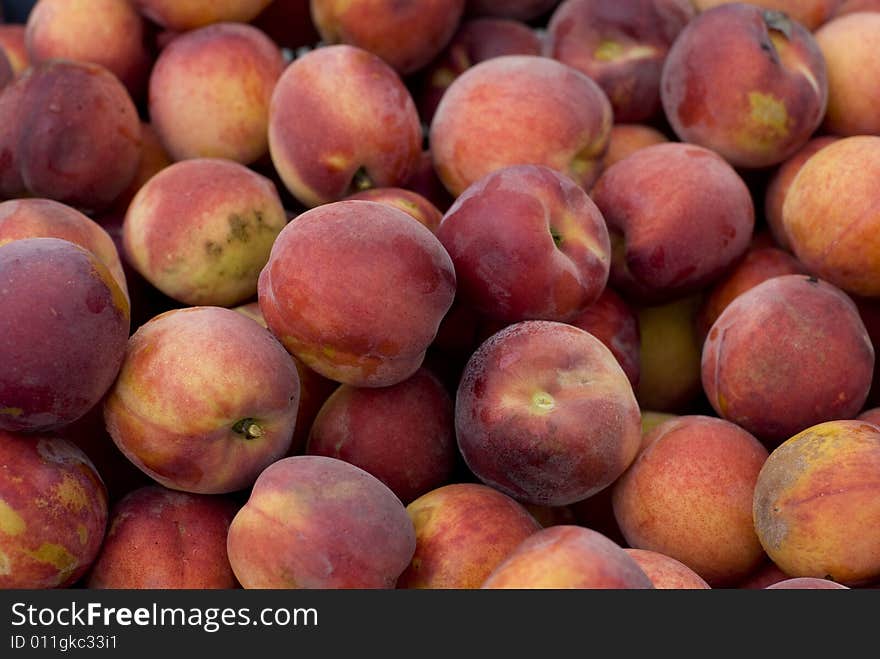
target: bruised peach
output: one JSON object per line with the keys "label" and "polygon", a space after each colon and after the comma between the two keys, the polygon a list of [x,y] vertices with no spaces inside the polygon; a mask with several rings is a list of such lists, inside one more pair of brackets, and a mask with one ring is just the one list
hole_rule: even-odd
{"label": "bruised peach", "polygon": [[400,210],[376,202],[364,201],[340,201],[314,208],[298,216],[285,227],[274,242],[268,263],[260,275],[258,301],[269,328],[288,350],[319,374],[342,383],[357,386],[391,386],[411,376],[421,366],[427,349],[435,337],[441,320],[452,305],[456,284],[453,262],[433,233]]}
{"label": "bruised peach", "polygon": [[719,415],[741,426],[772,446],[814,424],[835,419],[853,418],[863,407],[870,387],[874,365],[874,350],[854,303],[839,289],[823,281],[803,275],[785,275],[769,279],[737,297],[721,314],[710,330],[702,354],[702,381],[707,398]]}
{"label": "bruised peach", "polygon": [[130,327],[128,298],[105,265],[91,252],[66,240],[48,237],[18,239],[0,246],[0,288],[3,292],[3,313],[0,317],[0,424],[0,430],[18,432],[54,430],[73,422],[98,403],[113,383],[122,363]]}
{"label": "bruised peach", "polygon": [[227,542],[229,560],[239,582],[246,589],[284,588],[307,589],[390,589],[410,562],[416,547],[414,527],[402,503],[383,483],[358,467],[337,459],[321,456],[295,456],[279,460],[265,469],[254,484],[247,502],[236,515],[230,527]]}
{"label": "bruised peach", "polygon": [[108,515],[107,494],[101,478],[83,452],[64,439],[45,435],[23,436],[0,431],[0,589],[40,589],[70,587],[86,572],[98,554],[104,537]]}
{"label": "bruised peach", "polygon": [[264,467],[284,456],[290,447],[296,418],[300,387],[296,368],[284,349],[270,333],[239,313],[219,307],[190,307],[166,312],[145,323],[131,336],[119,376],[103,402],[105,423],[114,442],[135,465],[165,487],[196,493],[214,494],[232,492],[250,487]]}
{"label": "bruised peach", "polygon": [[485,485],[473,483],[454,483],[431,490],[410,503],[406,508],[416,532],[416,548],[410,564],[398,579],[397,587],[411,589],[478,589],[491,572],[526,539],[541,528],[537,522],[521,504],[498,491]]}
{"label": "bruised peach", "polygon": [[613,117],[610,103],[598,85],[586,75],[550,58],[524,55],[507,55],[486,60],[470,68],[453,82],[441,100],[430,126],[429,140],[436,171],[450,193],[456,197],[473,183],[500,168],[520,164],[544,165],[567,175],[584,188],[589,189],[596,177],[608,144]]}
{"label": "bruised peach", "polygon": [[837,420],[814,425],[790,438],[773,451],[760,473],[754,495],[754,525],[763,547],[772,560],[791,577],[809,577],[829,579],[851,586],[874,581],[880,576],[880,501],[877,495],[880,484],[880,427],[857,420]]}
{"label": "bruised peach", "polygon": [[624,548],[625,552],[636,561],[651,580],[655,589],[675,589],[680,590],[709,589],[710,587],[706,581],[683,563],[662,553],[642,549]]}
{"label": "bruised peach", "polygon": [[593,530],[578,526],[562,525],[544,529],[533,534],[519,545],[489,576],[481,587],[486,589],[654,589],[651,580],[635,560],[621,547],[603,535]]}
{"label": "bruised peach", "polygon": [[226,542],[229,525],[240,507],[234,500],[222,496],[193,494],[174,491],[152,484],[130,492],[111,509],[106,537],[87,578],[87,588],[93,589],[233,589],[237,584],[227,557]]}
{"label": "bruised peach", "polygon": [[411,190],[391,187],[393,188],[374,188],[355,193],[345,199],[354,200],[371,201],[385,204],[401,210],[411,216],[430,230],[435,233],[441,222],[443,215],[435,205],[422,195]]}
{"label": "bruised peach", "polygon": [[138,10],[146,17],[163,28],[177,32],[183,32],[219,22],[237,22],[246,23],[254,18],[273,1],[271,0],[131,0]]}
{"label": "bruised peach", "polygon": [[570,325],[547,321],[526,321],[509,326],[492,336],[477,349],[467,363],[456,394],[456,430],[459,448],[468,467],[481,481],[523,502],[544,505],[565,505],[584,499],[612,484],[634,459],[640,443],[639,410],[629,381],[609,349],[589,333]]}

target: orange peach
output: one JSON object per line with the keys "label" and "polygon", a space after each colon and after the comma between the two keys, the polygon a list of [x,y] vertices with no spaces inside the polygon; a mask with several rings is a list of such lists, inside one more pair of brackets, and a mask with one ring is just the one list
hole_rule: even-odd
{"label": "orange peach", "polygon": [[880,576],[880,486],[880,427],[857,420],[836,420],[815,425],[790,438],[773,451],[759,474],[754,495],[754,527],[767,554],[790,577],[809,577],[829,579],[851,586],[874,581]]}
{"label": "orange peach", "polygon": [[197,158],[178,162],[160,171],[142,186],[128,207],[123,224],[123,241],[126,258],[141,275],[166,295],[187,305],[234,306],[256,295],[259,275],[268,260],[273,243],[287,223],[287,216],[272,182],[241,164],[225,159]]}
{"label": "orange peach", "polygon": [[488,339],[473,353],[460,380],[456,398],[456,430],[458,445],[466,465],[481,481],[521,501],[542,505],[567,505],[588,497],[612,484],[635,458],[640,442],[639,410],[629,381],[609,349],[589,333],[570,325],[548,321],[525,321],[508,326]]}
{"label": "orange peach", "polygon": [[237,579],[245,589],[287,588],[306,589],[391,589],[412,559],[416,546],[415,529],[401,501],[379,480],[357,467],[338,459],[320,456],[295,456],[282,459],[267,467],[258,477],[245,504],[236,515],[230,527],[227,540],[228,556]]}
{"label": "orange peach", "polygon": [[153,66],[149,81],[149,113],[152,124],[165,147],[174,160],[204,157],[229,159],[249,166],[268,152],[269,105],[274,88],[284,69],[285,63],[280,50],[268,36],[253,26],[236,23],[219,23],[188,32],[173,40],[161,53]]}
{"label": "orange peach", "polygon": [[630,547],[658,552],[682,562],[714,588],[739,582],[758,567],[764,554],[752,521],[752,503],[759,472],[768,456],[768,451],[757,439],[735,424],[713,417],[698,415],[685,415],[661,424],[655,428],[633,464],[613,486],[613,506],[615,517]]}
{"label": "orange peach", "polygon": [[705,580],[683,563],[671,557],[661,553],[642,549],[624,548],[624,551],[634,559],[651,580],[655,589],[671,589],[684,590],[709,589],[711,588]]}
{"label": "orange peach", "polygon": [[507,559],[494,569],[480,588],[488,589],[654,589],[652,581],[635,560],[621,547],[600,533],[583,527],[567,525],[561,525],[544,529],[533,534],[519,545]]}
{"label": "orange peach", "polygon": [[86,586],[90,589],[236,589],[237,584],[227,557],[226,542],[229,525],[240,507],[233,499],[217,495],[201,495],[174,491],[152,484],[132,491],[114,505],[110,513],[107,533],[98,555],[87,576]]}
{"label": "orange peach", "polygon": [[145,323],[131,336],[118,378],[103,401],[104,421],[114,442],[131,461],[154,480],[171,489],[210,494],[233,492],[250,487],[262,470],[288,452],[292,439],[297,411],[300,386],[296,368],[283,347],[270,333],[239,313],[219,307],[190,307],[166,312]]}
{"label": "orange peach", "polygon": [[432,232],[398,209],[370,201],[338,201],[312,209],[292,220],[275,239],[269,259],[259,278],[258,303],[269,327],[288,350],[311,368],[329,379],[356,386],[391,386],[413,375],[423,362],[426,351],[436,335],[441,320],[452,305],[456,286],[454,266],[442,245]]}
{"label": "orange peach", "polygon": [[765,281],[737,297],[721,314],[711,328],[703,348],[701,369],[704,390],[713,409],[722,417],[740,425],[771,446],[814,424],[835,419],[853,418],[863,408],[871,383],[874,366],[874,350],[855,304],[844,292],[824,281],[802,275],[783,275]]}
{"label": "orange peach", "polygon": [[669,51],[661,76],[661,98],[666,116],[679,138],[714,150],[736,167],[753,169],[771,166],[786,160],[805,144],[822,122],[829,96],[829,85],[824,57],[816,40],[807,28],[784,14],[744,3],[733,3],[718,6],[700,13],[682,31]]}
{"label": "orange peach", "polygon": [[70,587],[82,577],[94,561],[102,545],[108,518],[108,505],[105,487],[93,465],[82,451],[66,440],[50,436],[22,436],[0,431],[0,556],[0,589],[42,589]]}
{"label": "orange peach", "polygon": [[403,211],[435,233],[443,217],[441,211],[430,201],[419,193],[407,189],[391,187],[392,188],[374,188],[355,193],[345,199],[350,200],[359,200],[383,203]]}
{"label": "orange peach", "polygon": [[609,145],[602,164],[603,169],[607,169],[617,162],[637,151],[646,147],[671,141],[666,135],[657,129],[649,125],[634,123],[615,123],[612,127]]}
{"label": "orange peach", "polygon": [[455,80],[442,98],[430,126],[429,141],[437,173],[452,196],[458,196],[471,184],[502,167],[521,164],[544,165],[567,175],[584,188],[589,189],[596,177],[608,144],[613,117],[610,103],[601,88],[586,75],[551,58],[523,55],[509,55],[490,59],[473,66]]}
{"label": "orange peach", "polygon": [[407,510],[416,532],[416,548],[410,564],[398,579],[397,587],[409,589],[478,589],[493,570],[526,539],[541,528],[538,523],[521,504],[491,487],[474,483],[454,483],[431,490],[409,504]]}
{"label": "orange peach", "polygon": [[339,200],[355,192],[374,187],[399,187],[415,172],[421,155],[422,131],[417,111],[411,95],[395,71],[377,56],[362,49],[346,45],[319,47],[298,58],[285,69],[275,88],[270,102],[268,139],[272,162],[288,190],[305,206],[312,207]]}
{"label": "orange peach", "polygon": [[180,32],[196,29],[213,23],[224,22],[238,22],[245,23],[253,19],[273,1],[271,0],[131,0],[139,11],[146,17],[160,26],[169,30]]}

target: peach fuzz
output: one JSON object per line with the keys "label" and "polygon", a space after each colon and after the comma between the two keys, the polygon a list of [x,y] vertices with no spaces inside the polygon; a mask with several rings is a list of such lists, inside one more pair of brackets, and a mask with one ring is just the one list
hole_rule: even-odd
{"label": "peach fuzz", "polygon": [[53,59],[66,59],[89,62],[104,66],[124,84],[134,99],[140,99],[144,93],[153,59],[146,46],[146,32],[143,18],[128,0],[37,0],[28,16],[25,37],[29,61],[34,64]]}
{"label": "peach fuzz", "polygon": [[794,253],[809,271],[852,294],[868,297],[880,297],[880,261],[875,257],[880,251],[880,210],[876,203],[876,182],[880,173],[880,136],[865,136],[843,138],[821,149],[804,164],[791,184],[783,206],[783,223]]}
{"label": "peach fuzz", "polygon": [[634,0],[624,3],[613,0],[565,0],[554,11],[547,26],[544,54],[587,74],[598,83],[610,100],[616,122],[634,122],[652,119],[661,111],[660,82],[662,67],[670,47],[681,31],[694,16],[695,12],[690,0]]}
{"label": "peach fuzz", "polygon": [[670,50],[664,65],[661,80],[661,98],[666,117],[679,138],[714,150],[738,168],[757,169],[778,164],[794,154],[812,135],[822,121],[829,98],[825,61],[818,44],[809,30],[784,14],[743,3],[721,5],[698,14],[682,31]]}
{"label": "peach fuzz", "polygon": [[521,164],[544,165],[567,175],[585,189],[589,189],[596,177],[608,144],[613,117],[610,103],[601,88],[587,76],[561,63],[546,57],[519,55],[508,55],[487,60],[470,68],[453,82],[441,100],[430,126],[429,141],[437,174],[453,196],[458,196],[471,184],[502,167]]}
{"label": "peach fuzz", "polygon": [[467,0],[466,9],[467,15],[500,17],[525,21],[529,21],[537,18],[551,10],[560,0]]}
{"label": "peach fuzz", "polygon": [[219,22],[237,22],[246,23],[253,19],[273,1],[271,0],[131,0],[135,6],[144,16],[163,28],[177,32],[183,32]]}
{"label": "peach fuzz", "polygon": [[777,276],[797,274],[805,274],[805,268],[790,253],[774,247],[764,247],[760,248],[750,248],[743,258],[721,279],[708,290],[697,319],[699,335],[702,343],[712,326],[727,306],[737,297],[762,282]]}
{"label": "peach fuzz", "polygon": [[608,168],[624,158],[641,149],[652,145],[665,143],[670,141],[666,135],[657,129],[649,125],[634,123],[615,123],[612,127],[608,149],[602,163],[603,170]]}
{"label": "peach fuzz", "polygon": [[30,61],[25,40],[26,25],[18,24],[0,24],[0,50],[3,50],[7,57],[16,77],[20,76],[30,65]]}
{"label": "peach fuzz", "polygon": [[626,298],[645,303],[659,304],[700,291],[720,277],[733,262],[745,253],[753,233],[755,222],[753,201],[748,187],[735,170],[716,153],[700,146],[681,143],[665,143],[642,148],[604,171],[590,193],[606,221],[611,239],[613,253],[610,278],[610,284]]}
{"label": "peach fuzz", "polygon": [[[842,0],[752,0],[748,3],[766,9],[784,12],[791,18],[797,21],[810,31],[814,31],[831,18],[837,10]],[[704,11],[723,4],[728,4],[736,0],[691,0],[698,11]]]}
{"label": "peach fuzz", "polygon": [[652,581],[635,560],[621,547],[600,533],[584,527],[562,525],[544,529],[533,534],[519,545],[512,554],[492,572],[483,584],[481,589],[654,589]]}
{"label": "peach fuzz", "polygon": [[305,453],[342,459],[363,469],[387,485],[405,505],[429,491],[446,484],[451,479],[458,455],[455,441],[453,402],[440,381],[425,368],[420,368],[413,376],[395,385],[377,388],[359,388],[342,384],[323,404],[312,425]]}
{"label": "peach fuzz", "polygon": [[99,553],[87,576],[86,587],[91,589],[233,589],[238,585],[228,561],[226,546],[228,527],[240,507],[233,499],[215,495],[201,495],[173,491],[154,484],[132,491],[114,505],[110,513],[107,533]]}
{"label": "peach fuzz", "polygon": [[277,83],[270,102],[268,136],[271,159],[286,187],[304,206],[313,207],[341,199],[356,192],[373,187],[399,187],[415,172],[421,155],[422,129],[412,96],[395,71],[377,56],[362,49],[346,45],[319,47],[298,58],[287,67]]}
{"label": "peach fuzz", "polygon": [[836,420],[815,425],[790,438],[773,451],[760,473],[754,495],[754,525],[763,547],[772,560],[791,577],[809,577],[830,579],[851,587],[875,581],[880,575],[880,500],[877,495],[880,484],[880,427],[857,420]]}
{"label": "peach fuzz", "polygon": [[722,417],[740,425],[772,447],[811,425],[830,420],[855,417],[864,406],[871,383],[875,357],[873,347],[854,303],[846,294],[826,282],[803,275],[784,275],[769,279],[737,297],[721,314],[710,330],[703,349],[701,369],[704,390],[713,409]]}
{"label": "peach fuzz", "polygon": [[392,187],[388,188],[374,188],[355,193],[346,198],[346,200],[353,200],[372,201],[389,205],[406,213],[430,230],[435,233],[443,217],[443,213],[429,200],[417,192],[402,188]]}
{"label": "peach fuzz", "polygon": [[454,483],[431,490],[407,505],[407,512],[414,526],[416,537],[416,547],[411,563],[398,579],[397,587],[408,589],[478,589],[493,570],[526,539],[542,528],[521,504],[493,488],[477,483]]}
{"label": "peach fuzz", "polygon": [[822,127],[829,133],[840,136],[867,135],[880,135],[880,120],[877,116],[876,109],[880,103],[880,57],[877,52],[880,47],[880,14],[876,10],[849,13],[834,18],[816,31],[815,37],[826,63],[828,82],[828,105]]}
{"label": "peach fuzz", "polygon": [[43,237],[67,240],[93,253],[107,268],[124,294],[128,295],[126,277],[117,247],[109,233],[89,217],[72,208],[61,203],[46,199],[25,198],[0,202],[0,245],[20,239]]}
{"label": "peach fuzz", "polygon": [[625,552],[636,561],[651,580],[655,589],[695,590],[702,589],[711,589],[706,581],[682,562],[658,552],[642,549],[624,548]]}
{"label": "peach fuzz", "polygon": [[417,2],[395,2],[391,0],[348,0],[341,2],[334,0],[311,0],[311,17],[325,44],[345,43],[376,54],[402,75],[408,75],[424,67],[434,59],[450,41],[460,21],[466,0],[421,0]]}
{"label": "peach fuzz", "polygon": [[187,305],[233,306],[244,302],[256,294],[259,275],[268,260],[273,243],[287,223],[287,216],[275,187],[270,180],[242,165],[225,159],[196,158],[178,162],[160,171],[142,186],[128,207],[123,224],[124,253],[131,265],[156,288],[170,297]]}
{"label": "peach fuzz", "polygon": [[[472,354],[461,377],[456,396],[456,431],[459,448],[467,466],[481,481],[525,503],[556,506],[570,504],[593,495],[613,483],[635,458],[640,442],[639,410],[629,381],[609,349],[589,333],[570,325],[548,321],[526,321],[511,325],[490,337]],[[585,428],[583,418],[592,419]]]}
{"label": "peach fuzz", "polygon": [[269,104],[275,87],[286,65],[279,47],[260,30],[250,25],[234,23],[219,23],[182,34],[161,51],[152,69],[149,81],[149,113],[152,124],[168,152],[174,160],[204,157],[230,159],[248,166],[268,153]]}
{"label": "peach fuzz", "polygon": [[297,412],[300,386],[296,368],[283,348],[271,334],[241,314],[219,307],[189,307],[165,312],[142,325],[129,339],[124,361],[115,382],[102,403],[106,427],[116,445],[135,465],[164,487],[195,493],[220,494],[249,488],[263,469],[286,454],[291,444]]}
{"label": "peach fuzz", "polygon": [[658,552],[682,562],[713,587],[722,587],[739,582],[757,568],[764,555],[752,522],[752,503],[758,474],[769,453],[757,439],[735,424],[713,417],[698,415],[685,415],[661,424],[654,429],[633,464],[614,485],[612,492],[614,515],[630,547]]}
{"label": "peach fuzz", "polygon": [[442,320],[452,304],[456,288],[455,270],[450,257],[432,232],[402,211],[371,201],[339,201],[312,209],[292,220],[276,238],[268,262],[260,275],[258,301],[268,326],[290,352],[324,377],[353,386],[390,386],[412,376],[420,366]]}
{"label": "peach fuzz", "polygon": [[508,323],[529,320],[568,321],[597,300],[607,283],[611,258],[611,246],[603,216],[586,192],[566,176],[550,168],[536,165],[514,165],[490,173],[467,188],[444,215],[436,234],[455,264],[459,294],[464,302],[483,315]]}
{"label": "peach fuzz", "polygon": [[337,459],[320,456],[295,456],[282,459],[267,467],[258,477],[245,504],[233,519],[227,538],[228,556],[237,579],[245,589],[285,588],[294,589],[391,589],[410,562],[416,549],[416,539],[413,524],[400,500],[380,481],[358,467]]}
{"label": "peach fuzz", "polygon": [[848,589],[850,588],[831,580],[822,578],[805,577],[787,579],[770,585],[764,589]]}
{"label": "peach fuzz", "polygon": [[105,487],[94,467],[82,451],[64,439],[45,435],[23,436],[0,431],[0,527],[0,589],[45,589],[70,587],[83,576],[98,554],[104,537],[108,516],[108,505]]}
{"label": "peach fuzz", "polygon": [[59,429],[81,417],[100,401],[115,379],[123,359],[130,328],[129,301],[106,266],[91,252],[66,240],[48,237],[18,239],[0,246],[0,288],[3,292],[4,311],[0,319],[0,430],[15,432],[38,432]]}

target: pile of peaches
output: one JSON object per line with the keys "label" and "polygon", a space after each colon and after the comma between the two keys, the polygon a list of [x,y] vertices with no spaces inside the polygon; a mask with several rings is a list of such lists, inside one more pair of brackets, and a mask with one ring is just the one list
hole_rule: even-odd
{"label": "pile of peaches", "polygon": [[880,584],[880,156],[880,0],[290,0],[37,0],[25,23],[0,27],[0,588],[175,589],[359,588],[854,589]]}

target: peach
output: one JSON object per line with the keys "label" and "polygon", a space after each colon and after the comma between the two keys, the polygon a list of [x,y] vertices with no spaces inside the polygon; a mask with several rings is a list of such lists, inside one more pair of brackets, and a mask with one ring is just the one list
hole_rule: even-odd
{"label": "peach", "polygon": [[392,187],[388,188],[374,188],[355,193],[345,199],[350,200],[359,200],[383,203],[398,209],[406,213],[435,233],[443,217],[443,213],[430,201],[422,195],[414,191],[402,188]]}
{"label": "peach", "polygon": [[312,207],[339,200],[358,191],[374,187],[400,187],[416,170],[421,153],[422,129],[412,96],[395,71],[377,56],[362,49],[346,45],[319,47],[298,58],[286,68],[276,85],[270,101],[268,138],[272,162],[288,190],[305,206]]}
{"label": "peach", "polygon": [[499,17],[527,21],[539,18],[551,10],[560,0],[467,0],[466,12],[470,15]]}
{"label": "peach", "polygon": [[32,196],[54,199],[90,214],[107,208],[127,187],[136,173],[140,152],[140,124],[136,107],[124,86],[114,75],[101,65],[67,60],[51,60],[34,66],[19,80],[26,81],[20,98],[19,117],[13,140],[19,172],[24,188]]}
{"label": "peach", "polygon": [[612,127],[608,149],[602,163],[603,169],[607,169],[620,160],[643,148],[657,144],[665,143],[670,141],[666,135],[652,126],[636,123],[615,123]]}
{"label": "peach", "polygon": [[122,364],[130,323],[128,300],[107,267],[91,252],[68,241],[50,237],[21,238],[0,246],[0,288],[3,292],[4,310],[0,320],[0,430],[15,432],[38,432],[58,429],[76,420],[97,404],[112,384]]}
{"label": "peach", "polygon": [[453,483],[429,491],[407,505],[407,512],[414,526],[416,537],[416,548],[410,564],[397,581],[397,588],[416,589],[478,589],[493,570],[526,539],[542,528],[521,504],[495,489],[476,483]]}
{"label": "peach", "polygon": [[156,485],[135,489],[114,505],[110,513],[107,534],[99,553],[87,576],[86,587],[91,589],[235,589],[237,584],[227,557],[226,544],[228,529],[240,506],[233,500],[219,495],[203,495],[172,491]]}
{"label": "peach", "polygon": [[630,547],[658,552],[682,562],[713,587],[726,586],[740,581],[758,567],[764,554],[752,522],[752,503],[759,472],[767,458],[768,451],[755,437],[736,425],[722,419],[700,415],[685,415],[658,425],[646,440],[646,445],[631,466],[612,487],[614,515]]}
{"label": "peach", "polygon": [[767,182],[764,198],[764,213],[766,222],[777,245],[784,250],[791,251],[791,245],[784,226],[783,209],[785,198],[793,180],[804,164],[809,158],[821,149],[837,140],[835,136],[822,135],[811,139],[794,154],[779,165]]}
{"label": "peach", "polygon": [[377,388],[359,388],[342,384],[323,404],[312,426],[304,453],[341,459],[363,469],[387,485],[405,505],[422,495],[450,481],[456,463],[457,451],[455,440],[453,402],[439,380],[425,368],[420,368],[413,376],[393,386]]}
{"label": "peach", "polygon": [[108,516],[107,496],[103,482],[90,461],[82,451],[66,440],[48,435],[22,436],[0,431],[0,569],[0,589],[45,589],[70,587],[84,575],[98,554],[104,537]]}
{"label": "peach", "polygon": [[141,275],[166,295],[187,305],[233,306],[242,303],[256,295],[259,275],[268,260],[273,243],[287,223],[287,217],[273,182],[240,164],[226,159],[198,158],[178,162],[162,170],[141,187],[129,206],[123,223],[123,241],[126,258]]}
{"label": "peach", "polygon": [[455,79],[472,66],[491,58],[506,55],[531,55],[538,56],[542,54],[542,42],[536,30],[522,22],[509,19],[491,18],[474,18],[462,22],[445,49],[426,67],[418,75],[415,97],[422,121],[430,124],[442,96]]}
{"label": "peach", "polygon": [[392,386],[416,373],[454,297],[456,288],[454,265],[438,239],[425,227],[400,210],[372,201],[342,201],[326,204],[302,214],[288,224],[277,237],[259,281],[258,301],[268,326],[290,352],[324,377],[353,386]]}
{"label": "peach", "polygon": [[782,13],[743,3],[732,3],[719,6],[700,13],[682,31],[669,51],[661,76],[661,99],[666,116],[679,138],[714,150],[736,167],[751,169],[768,167],[786,160],[805,144],[822,122],[829,96],[829,85],[824,58],[817,42],[807,28]]}
{"label": "peach", "polygon": [[608,144],[613,117],[610,103],[601,88],[586,75],[550,58],[524,55],[507,55],[486,60],[468,69],[452,83],[440,101],[430,126],[429,142],[437,174],[451,194],[456,197],[472,184],[496,170],[508,166],[522,164],[544,165],[567,175],[585,189],[589,189],[596,177]]}
{"label": "peach", "polygon": [[850,588],[831,580],[821,578],[805,577],[787,579],[770,585],[764,589],[848,589]]}
{"label": "peach", "polygon": [[[798,22],[810,31],[814,31],[834,15],[841,0],[750,0],[749,4],[755,5],[762,8],[786,13],[792,19]],[[735,0],[691,0],[698,11],[704,11],[723,4],[727,4]]]}
{"label": "peach", "polygon": [[574,318],[569,323],[590,333],[601,341],[613,354],[634,388],[638,386],[640,371],[640,345],[641,341],[637,314],[611,287],[606,287],[597,300]]}
{"label": "peach", "polygon": [[219,22],[237,22],[246,23],[254,18],[273,1],[271,0],[131,0],[139,11],[147,18],[162,27],[177,32],[183,32]]}
{"label": "peach", "polygon": [[560,525],[538,531],[525,540],[493,571],[481,586],[485,589],[654,589],[652,581],[635,560],[621,547],[600,533],[583,527],[568,525]]}
{"label": "peach", "polygon": [[880,120],[877,116],[876,108],[880,102],[880,57],[876,54],[880,44],[880,15],[876,10],[853,12],[834,18],[815,31],[815,40],[824,56],[828,82],[828,101],[823,126],[826,131],[838,136],[875,135],[880,134]]}
{"label": "peach", "polygon": [[300,386],[296,368],[281,344],[268,332],[238,312],[218,307],[190,307],[166,312],[145,323],[130,337],[119,376],[102,403],[107,430],[120,450],[145,473],[165,487],[194,493],[215,494],[233,492],[250,487],[263,469],[286,454],[291,444],[297,412]]}
{"label": "peach", "polygon": [[642,549],[624,548],[625,552],[636,561],[651,580],[655,589],[667,589],[688,590],[711,589],[706,581],[683,563],[662,553]]}
{"label": "peach", "polygon": [[193,158],[223,158],[249,165],[268,153],[269,106],[274,88],[284,69],[285,62],[277,45],[258,28],[241,23],[219,23],[188,32],[173,40],[158,56],[149,79],[149,113],[152,124],[166,149],[174,160]]}
{"label": "peach", "polygon": [[880,174],[880,136],[865,135],[841,139],[821,149],[804,164],[789,188],[783,207],[783,223],[794,253],[809,271],[852,294],[868,297],[880,297],[880,261],[875,257],[880,251],[880,212],[875,201],[877,178]]}
{"label": "peach", "polygon": [[145,45],[146,41],[144,19],[130,2],[117,0],[37,0],[28,16],[25,37],[29,60],[33,65],[52,59],[65,59],[95,63],[104,66],[124,84],[134,99],[140,99],[145,90],[152,58]]}
{"label": "peach", "polygon": [[698,333],[697,318],[704,296],[700,294],[683,298],[662,305],[640,306],[636,307],[640,338],[639,361],[639,380],[635,391],[640,407],[658,412],[675,414],[688,410],[702,392],[701,373],[701,358],[702,342]]}
{"label": "peach", "polygon": [[358,467],[337,459],[321,456],[295,456],[279,460],[265,469],[256,480],[246,504],[239,510],[230,527],[227,540],[228,556],[236,577],[245,589],[288,588],[309,589],[391,589],[412,559],[416,546],[415,530],[403,504],[383,483]]}
{"label": "peach", "polygon": [[777,276],[796,274],[805,274],[805,268],[790,253],[774,247],[749,248],[741,260],[721,279],[708,290],[697,319],[699,335],[703,342],[712,326],[727,306],[737,297],[762,282]]}
{"label": "peach", "polygon": [[311,0],[311,17],[325,44],[345,43],[375,53],[403,76],[421,69],[434,59],[450,41],[458,25],[464,9],[465,0],[422,0],[418,2],[398,2],[386,0],[347,0],[341,3],[334,0]]}
{"label": "peach", "polygon": [[515,165],[490,173],[467,188],[444,215],[436,235],[449,254],[455,266],[459,294],[464,302],[480,313],[507,323],[529,320],[569,321],[597,300],[607,283],[611,258],[611,246],[603,217],[586,192],[565,175],[545,166]]}
{"label": "peach", "polygon": [[769,279],[737,297],[721,314],[713,325],[704,344],[701,367],[703,387],[710,404],[720,416],[741,426],[772,446],[813,425],[827,420],[854,418],[864,406],[871,383],[874,365],[874,350],[855,305],[841,290],[821,280],[803,275],[785,275]]}
{"label": "peach", "polygon": [[661,71],[669,49],[681,31],[694,16],[695,12],[690,0],[634,0],[624,3],[613,0],[565,0],[554,11],[547,26],[545,54],[586,74],[598,83],[610,100],[616,122],[638,122],[654,118],[661,111],[660,92]]}
{"label": "peach", "polygon": [[735,170],[716,153],[700,146],[680,143],[669,143],[650,146],[637,151],[604,171],[592,189],[591,196],[607,222],[613,250],[610,278],[611,285],[627,298],[647,303],[659,304],[700,291],[717,279],[747,250],[755,225],[753,200],[748,187]]}
{"label": "peach", "polygon": [[856,418],[856,419],[868,422],[880,426],[880,407],[875,407],[862,411]]}
{"label": "peach", "polygon": [[567,505],[591,496],[613,483],[635,458],[640,442],[639,410],[629,381],[609,349],[589,333],[570,325],[549,321],[526,321],[508,326],[484,342],[467,361],[456,395],[456,431],[459,448],[467,466],[481,481],[521,501],[541,505]]}
{"label": "peach", "polygon": [[27,49],[25,36],[26,32],[26,24],[0,24],[0,48],[6,55],[16,77],[20,76],[30,65],[30,61]]}
{"label": "peach", "polygon": [[760,473],[754,495],[754,527],[767,554],[790,577],[809,577],[829,579],[850,586],[875,581],[880,575],[880,508],[880,427],[857,420],[836,420],[815,425],[791,437],[772,452]]}
{"label": "peach", "polygon": [[61,203],[46,199],[25,198],[0,202],[0,245],[19,239],[43,237],[67,240],[92,252],[112,274],[117,284],[126,296],[128,295],[126,278],[117,248],[110,235],[97,223],[78,211]]}

